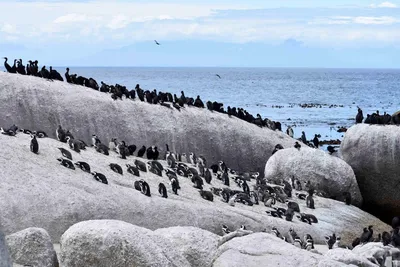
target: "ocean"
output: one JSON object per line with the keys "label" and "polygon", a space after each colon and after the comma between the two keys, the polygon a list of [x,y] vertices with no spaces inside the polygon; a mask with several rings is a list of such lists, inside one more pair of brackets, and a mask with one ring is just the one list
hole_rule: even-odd
{"label": "ocean", "polygon": [[[70,73],[95,78],[98,83],[102,81],[108,84],[121,84],[133,89],[137,83],[144,89],[175,93],[180,97],[180,91],[184,91],[186,96],[195,97],[199,94],[204,103],[209,100],[224,103],[224,109],[228,106],[242,107],[255,116],[258,112],[262,117],[281,122],[284,132],[289,124],[293,127],[296,139],[301,136],[301,132],[305,131],[308,140],[312,139],[315,134],[321,134],[320,140],[342,139],[343,133],[337,133],[338,127],[349,127],[354,124],[358,106],[362,108],[365,116],[379,110],[381,114],[385,111],[391,114],[400,109],[400,70],[394,69],[318,69],[296,68],[185,68],[125,67],[116,68],[98,67],[70,67]],[[64,76],[65,67],[55,67]],[[218,73],[221,78],[216,77]]]}

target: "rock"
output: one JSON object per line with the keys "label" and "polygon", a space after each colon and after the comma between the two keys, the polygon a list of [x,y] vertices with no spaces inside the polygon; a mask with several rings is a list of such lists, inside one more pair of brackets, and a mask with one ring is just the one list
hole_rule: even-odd
{"label": "rock", "polygon": [[[152,196],[148,197],[134,189],[134,182],[140,179],[126,173],[122,175],[113,172],[109,167],[110,162],[116,163],[122,166],[129,162],[134,162],[137,157],[130,157],[126,160],[120,159],[115,152],[106,157],[90,147],[78,154],[72,151],[73,161],[84,161],[90,164],[92,169],[107,176],[108,185],[97,182],[91,175],[78,169],[70,170],[60,165],[56,158],[61,156],[57,147],[68,149],[68,145],[49,138],[38,139],[40,150],[38,155],[29,152],[30,136],[20,133],[13,138],[0,134],[0,175],[2,182],[0,189],[0,219],[5,234],[11,234],[32,226],[39,227],[47,230],[54,243],[58,243],[61,236],[69,227],[81,221],[103,219],[112,219],[119,220],[152,230],[168,227],[181,226],[195,226],[219,235],[223,233],[220,225],[225,224],[233,231],[244,225],[253,232],[262,231],[266,228],[270,231],[273,226],[277,226],[279,231],[286,233],[293,226],[300,236],[308,233],[312,235],[316,243],[324,244],[324,235],[340,234],[344,243],[349,244],[356,237],[360,237],[362,226],[374,225],[375,232],[389,231],[390,227],[374,217],[354,206],[348,206],[341,202],[314,196],[316,210],[306,208],[305,201],[296,199],[302,211],[316,216],[319,222],[311,225],[301,222],[294,216],[293,223],[265,214],[266,208],[263,204],[250,206],[238,203],[233,207],[223,202],[216,195],[213,202],[202,199],[190,180],[181,177],[179,195],[174,195],[165,175],[160,177],[150,172],[140,172],[140,178],[146,180],[151,189]],[[166,183],[168,194],[167,199],[161,197],[157,191],[160,182]],[[210,190],[210,186],[223,188],[223,182],[213,178],[211,185],[205,184],[205,190]],[[247,182],[250,188],[254,187],[255,179]],[[165,167],[167,163],[163,160],[158,161]],[[278,203],[276,207],[285,207],[285,204]],[[22,161],[24,168],[19,168]]]}
{"label": "rock", "polygon": [[330,266],[343,266],[343,263],[339,263],[325,258],[321,255],[316,254],[296,247],[278,238],[266,233],[255,233],[253,234],[235,238],[222,245],[217,252],[213,267],[229,267],[244,266],[248,267],[265,266],[282,266],[289,267],[293,266],[297,267]]}
{"label": "rock", "polygon": [[113,220],[94,220],[79,223],[72,226],[65,232],[61,238],[61,264],[65,267],[77,267],[81,266],[90,267],[129,267],[133,266],[142,267],[146,267],[191,266],[183,256],[177,253],[172,243],[160,235],[156,235],[150,230],[130,224],[125,222]]}
{"label": "rock", "polygon": [[336,157],[331,156],[321,150],[309,148],[303,145],[300,150],[291,148],[280,150],[271,157],[267,162],[265,168],[265,179],[279,182],[282,179],[289,180],[292,176],[303,182],[308,181],[318,190],[327,194],[327,196],[334,197],[338,199],[343,199],[343,192],[350,191],[352,198],[352,205],[361,206],[362,202],[362,197],[358,187],[356,178],[352,169],[346,162]]}
{"label": "rock", "polygon": [[203,267],[212,266],[212,262],[214,257],[214,253],[217,251],[220,237],[208,231],[193,227],[172,227],[170,228],[164,228],[154,231],[154,234],[162,236],[166,238],[172,242],[174,246],[187,260],[190,264],[190,266],[201,266]]}
{"label": "rock", "polygon": [[385,262],[387,257],[397,252],[397,254],[400,250],[391,246],[385,246],[380,242],[370,242],[363,245],[359,245],[354,248],[353,248],[352,252],[360,256],[368,259],[372,262],[374,262],[377,264],[381,264]]}
{"label": "rock", "polygon": [[4,235],[2,231],[0,231],[0,267],[11,267],[12,265],[8,250],[8,248],[6,244]]}
{"label": "rock", "polygon": [[389,222],[392,218],[400,213],[400,194],[398,193],[400,177],[400,166],[399,162],[400,156],[400,143],[395,140],[400,140],[400,130],[399,126],[391,125],[379,125],[357,124],[348,129],[341,145],[341,151],[343,158],[354,170],[364,201],[364,208],[373,214]]}
{"label": "rock", "polygon": [[[157,145],[161,153],[168,143],[170,150],[182,153],[194,152],[198,155],[203,155],[210,163],[224,160],[229,168],[238,170],[255,171],[262,173],[265,160],[269,158],[276,144],[281,143],[284,147],[293,146],[294,140],[284,133],[263,128],[228,115],[199,108],[186,106],[179,111],[172,109],[135,100],[113,101],[109,94],[96,91],[90,88],[79,86],[57,81],[50,82],[36,77],[16,75],[0,72],[0,104],[0,115],[0,125],[8,127],[14,123],[23,128],[45,131],[51,137],[55,138],[55,131],[58,125],[71,130],[72,134],[89,143],[94,132],[106,144],[112,137],[130,144],[136,144]],[[167,89],[159,88],[162,92]]]}
{"label": "rock", "polygon": [[35,267],[58,267],[58,263],[57,256],[50,238],[49,234],[44,229],[38,228],[29,228],[7,236],[6,239],[10,254],[14,262],[21,265],[29,265]]}
{"label": "rock", "polygon": [[354,264],[355,266],[366,267],[376,267],[377,265],[373,263],[366,258],[359,255],[355,253],[351,250],[339,248],[335,248],[328,251],[325,255],[327,257],[333,260],[341,262],[348,264]]}

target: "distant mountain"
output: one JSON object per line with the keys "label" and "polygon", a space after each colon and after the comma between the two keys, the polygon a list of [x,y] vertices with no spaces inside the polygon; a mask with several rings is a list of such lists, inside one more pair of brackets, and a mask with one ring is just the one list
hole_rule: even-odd
{"label": "distant mountain", "polygon": [[289,39],[279,45],[271,45],[259,43],[234,44],[200,40],[166,41],[159,40],[161,45],[156,45],[153,41],[137,43],[116,49],[105,50],[83,58],[78,61],[75,60],[68,65],[83,66],[148,66],[175,67],[179,66],[202,67],[318,67],[359,68],[400,68],[400,49],[392,47],[376,48],[349,48],[337,49],[314,47],[310,47],[294,39]]}

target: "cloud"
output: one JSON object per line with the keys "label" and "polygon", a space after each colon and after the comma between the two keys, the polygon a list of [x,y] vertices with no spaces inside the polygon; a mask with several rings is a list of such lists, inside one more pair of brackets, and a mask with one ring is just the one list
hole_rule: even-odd
{"label": "cloud", "polygon": [[383,17],[356,17],[353,19],[354,23],[360,24],[364,24],[371,25],[369,24],[376,25],[388,25],[396,23],[398,23],[400,20],[393,17],[381,16]]}
{"label": "cloud", "polygon": [[12,25],[8,23],[4,23],[0,28],[0,31],[5,33],[12,34],[16,33],[17,30],[16,29],[15,25]]}
{"label": "cloud", "polygon": [[379,4],[371,4],[370,7],[375,8],[397,8],[397,5],[393,3],[389,2],[385,1],[387,2],[383,2]]}
{"label": "cloud", "polygon": [[91,17],[84,14],[71,13],[71,14],[64,15],[57,18],[52,22],[57,23],[70,23],[85,22],[95,20],[99,20],[99,17],[93,16]]}

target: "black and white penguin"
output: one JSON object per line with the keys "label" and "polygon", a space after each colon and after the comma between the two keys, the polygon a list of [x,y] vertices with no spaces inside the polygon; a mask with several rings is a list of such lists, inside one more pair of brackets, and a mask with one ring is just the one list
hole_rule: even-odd
{"label": "black and white penguin", "polygon": [[110,165],[109,163],[109,167],[112,168],[110,169],[117,173],[123,175],[123,171],[121,166],[117,164],[113,163],[111,163]]}
{"label": "black and white penguin", "polygon": [[171,184],[172,190],[174,193],[174,194],[178,195],[178,189],[180,188],[179,186],[178,179],[176,178],[172,178],[171,180],[170,178],[170,182]]}
{"label": "black and white penguin", "polygon": [[30,135],[34,133],[30,130],[26,129],[19,129],[19,132],[21,132],[25,134],[29,134]]}
{"label": "black and white penguin", "polygon": [[306,234],[303,239],[303,245],[305,250],[309,251],[313,249],[315,249],[314,244],[314,242],[312,236],[310,234]]}
{"label": "black and white penguin", "polygon": [[168,198],[167,191],[167,190],[164,184],[163,183],[159,183],[158,191],[163,198]]}
{"label": "black and white penguin", "polygon": [[212,175],[209,169],[207,167],[205,170],[204,178],[206,182],[206,183],[210,184],[212,179]]}
{"label": "black and white penguin", "polygon": [[212,192],[209,191],[199,190],[199,192],[202,198],[204,199],[212,202],[213,200],[213,196]]}
{"label": "black and white penguin", "polygon": [[34,131],[33,134],[34,134],[39,138],[44,138],[49,136],[43,131]]}
{"label": "black and white penguin", "polygon": [[302,200],[306,200],[307,196],[306,194],[302,193],[300,193],[296,192],[295,194],[298,198]]}
{"label": "black and white penguin", "polygon": [[279,232],[275,226],[273,227],[272,228],[271,232],[277,237],[281,239],[285,240],[285,237],[282,236],[280,232]]}
{"label": "black and white penguin", "polygon": [[124,141],[122,141],[117,145],[116,150],[116,152],[120,155],[121,159],[126,159],[126,146]]}
{"label": "black and white penguin", "polygon": [[189,177],[194,185],[193,187],[194,187],[201,190],[203,189],[203,183],[204,185],[203,180],[199,177],[201,176],[190,174]]}
{"label": "black and white penguin", "polygon": [[60,163],[60,164],[67,168],[74,170],[75,170],[74,164],[69,160],[61,158],[56,159],[61,162]]}
{"label": "black and white penguin", "polygon": [[267,214],[273,217],[280,218],[282,218],[281,212],[280,214],[278,211],[274,210],[268,210],[270,211],[265,211]]}
{"label": "black and white penguin", "polygon": [[61,125],[58,125],[58,128],[56,130],[56,134],[57,140],[61,141],[59,142],[63,142],[65,143],[66,141],[66,137],[65,132],[62,128]]}
{"label": "black and white penguin", "polygon": [[98,139],[97,135],[93,134],[92,137],[92,145],[95,146],[98,144],[101,144],[101,142],[99,138]]}
{"label": "black and white penguin", "polygon": [[157,146],[154,146],[153,151],[153,158],[151,159],[155,160],[158,160],[159,156],[159,152]]}
{"label": "black and white penguin", "polygon": [[67,150],[63,148],[58,148],[61,152],[62,156],[63,156],[69,159],[70,160],[72,160],[72,154]]}
{"label": "black and white penguin", "polygon": [[290,208],[294,210],[292,211],[299,212],[300,212],[300,209],[298,203],[297,203],[293,201],[286,200],[286,201],[288,208]]}
{"label": "black and white penguin", "polygon": [[36,141],[36,136],[32,134],[31,137],[30,148],[31,152],[36,153],[34,154],[38,154],[39,149],[39,145],[37,139]]}
{"label": "black and white penguin", "polygon": [[67,136],[66,139],[67,143],[72,150],[78,153],[80,153],[80,147],[79,142],[77,142],[69,136]]}
{"label": "black and white penguin", "polygon": [[166,157],[167,165],[171,168],[175,168],[176,166],[176,159],[171,152],[167,151],[166,153]]}
{"label": "black and white penguin", "polygon": [[160,168],[155,164],[153,163],[157,161],[148,161],[147,164],[149,171],[161,177],[162,177],[162,169],[158,169]]}
{"label": "black and white penguin", "polygon": [[315,209],[313,196],[312,191],[313,190],[309,190],[311,191],[309,194],[306,198],[306,203],[307,207],[311,209]]}
{"label": "black and white penguin", "polygon": [[140,177],[140,173],[138,168],[134,166],[127,164],[126,163],[127,171],[127,172],[138,177]]}
{"label": "black and white penguin", "polygon": [[334,149],[336,148],[332,146],[328,146],[327,149],[327,150],[329,153],[331,155],[336,152],[338,152]]}
{"label": "black and white penguin", "polygon": [[139,160],[135,160],[134,163],[137,168],[141,171],[143,172],[147,172],[147,168],[145,163]]}
{"label": "black and white penguin", "polygon": [[244,180],[243,180],[242,184],[241,188],[242,187],[244,193],[248,193],[249,194],[250,193],[250,189],[246,181]]}
{"label": "black and white penguin", "polygon": [[143,157],[143,156],[146,152],[146,147],[144,146],[142,146],[142,148],[138,150],[137,157]]}
{"label": "black and white penguin", "polygon": [[311,225],[312,223],[310,219],[308,218],[310,217],[305,216],[305,215],[304,213],[300,213],[300,215],[297,215],[297,218],[301,221],[307,223]]}
{"label": "black and white penguin", "polygon": [[105,175],[101,173],[95,172],[90,173],[92,174],[95,180],[103,183],[104,184],[108,184],[108,181]]}
{"label": "black and white penguin", "polygon": [[294,216],[294,211],[293,209],[289,207],[286,211],[284,215],[285,215],[286,222],[287,221],[292,221],[292,220]]}
{"label": "black and white penguin", "polygon": [[117,141],[116,143],[116,138],[111,138],[110,143],[109,141],[109,146],[108,146],[110,151],[116,151]]}
{"label": "black and white penguin", "polygon": [[149,197],[151,197],[150,187],[146,181],[142,180],[141,181],[141,192],[145,195]]}
{"label": "black and white penguin", "polygon": [[70,131],[68,129],[65,133],[66,138],[69,137],[72,139],[74,139],[74,137]]}
{"label": "black and white penguin", "polygon": [[224,185],[229,187],[230,185],[229,176],[227,172],[225,171],[222,175],[222,179],[224,183]]}
{"label": "black and white penguin", "polygon": [[73,163],[77,166],[83,171],[89,173],[90,173],[90,165],[88,163],[80,161],[77,161],[79,162]]}
{"label": "black and white penguin", "polygon": [[191,164],[196,165],[197,161],[197,158],[193,152],[190,152],[189,155],[189,159]]}
{"label": "black and white penguin", "polygon": [[223,224],[222,226],[222,230],[223,234],[229,234],[231,231],[228,226],[227,226]]}
{"label": "black and white penguin", "polygon": [[292,191],[293,189],[289,182],[285,181],[287,180],[282,180],[281,182],[284,187],[283,188],[284,193],[290,198],[292,197]]}
{"label": "black and white penguin", "polygon": [[300,150],[301,146],[296,140],[294,147],[299,150]]}
{"label": "black and white penguin", "polygon": [[281,144],[277,144],[274,149],[272,153],[273,156],[277,151],[284,149],[284,148]]}
{"label": "black and white penguin", "polygon": [[1,133],[5,135],[11,136],[15,136],[16,134],[16,132],[15,132],[10,129],[4,130],[1,126],[0,131]]}
{"label": "black and white penguin", "polygon": [[101,143],[97,143],[94,147],[96,151],[105,155],[109,155],[109,150],[107,146]]}

